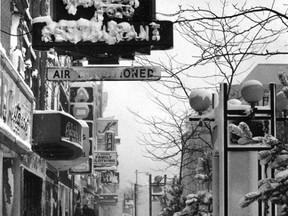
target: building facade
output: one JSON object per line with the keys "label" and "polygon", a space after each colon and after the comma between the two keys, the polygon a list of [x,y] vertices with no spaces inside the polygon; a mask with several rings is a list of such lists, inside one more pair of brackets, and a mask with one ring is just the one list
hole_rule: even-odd
{"label": "building facade", "polygon": [[[72,64],[70,56],[58,56],[55,51],[41,52],[32,49],[32,28],[33,18],[50,14],[52,5],[49,0],[34,1],[28,0],[1,1],[0,12],[1,16],[0,23],[1,28],[0,37],[0,52],[1,56],[0,73],[0,198],[0,215],[11,216],[73,216],[75,203],[87,204],[96,211],[100,209],[97,201],[98,193],[102,193],[105,187],[101,182],[101,174],[93,171],[93,153],[96,149],[96,128],[88,127],[89,123],[81,122],[81,118],[73,117],[71,110],[70,92],[71,87],[69,82],[48,82],[45,76],[46,67],[53,66],[65,66]],[[89,150],[88,162],[90,170],[85,172],[71,171],[72,165],[81,164],[77,159],[83,158],[84,146],[84,127],[93,130],[92,143]],[[98,101],[98,106],[94,107],[93,116],[94,120],[102,116],[104,108],[102,104],[102,85],[96,84],[93,100]],[[53,123],[46,123],[53,118]]]}

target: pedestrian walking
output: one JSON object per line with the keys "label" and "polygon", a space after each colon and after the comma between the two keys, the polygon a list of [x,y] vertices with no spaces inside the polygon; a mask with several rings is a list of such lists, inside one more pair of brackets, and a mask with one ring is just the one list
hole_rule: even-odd
{"label": "pedestrian walking", "polygon": [[74,214],[74,216],[83,216],[81,206],[79,202],[76,206]]}
{"label": "pedestrian walking", "polygon": [[90,208],[86,205],[88,204],[84,204],[82,209],[83,215],[84,216],[96,216],[96,215],[93,209]]}
{"label": "pedestrian walking", "polygon": [[95,211],[91,208],[89,208],[90,214],[90,216],[96,216]]}

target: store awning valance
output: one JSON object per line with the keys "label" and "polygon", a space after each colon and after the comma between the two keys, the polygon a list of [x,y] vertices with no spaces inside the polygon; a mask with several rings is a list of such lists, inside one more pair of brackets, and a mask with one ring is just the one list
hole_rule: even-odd
{"label": "store awning valance", "polygon": [[81,134],[82,134],[82,127],[79,121],[69,114],[65,112],[61,111],[55,111],[49,110],[42,111],[38,110],[33,112],[33,135],[32,133],[33,141],[32,150],[38,154],[42,157],[47,160],[73,160],[82,156],[83,150]]}

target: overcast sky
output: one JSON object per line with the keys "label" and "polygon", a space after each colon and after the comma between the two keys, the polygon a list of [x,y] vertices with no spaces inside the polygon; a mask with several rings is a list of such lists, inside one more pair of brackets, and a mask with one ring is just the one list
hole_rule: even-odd
{"label": "overcast sky", "polygon": [[[148,98],[149,85],[147,83],[139,81],[114,81],[104,82],[104,89],[108,94],[108,105],[104,113],[104,117],[115,116],[115,118],[119,120],[119,136],[121,139],[121,145],[118,146],[119,158],[119,171],[120,171],[122,187],[126,187],[123,185],[129,185],[130,182],[135,182],[136,177],[135,170],[142,172],[151,172],[156,175],[157,174],[156,170],[163,167],[163,164],[156,163],[143,157],[143,147],[137,144],[137,137],[141,135],[141,131],[147,130],[136,123],[133,115],[127,110],[129,109],[140,113],[145,116],[151,116],[151,113],[155,113],[157,107]],[[162,12],[172,13],[178,6],[176,0],[169,1],[161,0],[157,0],[156,10],[162,9]],[[139,181],[144,178],[148,179],[148,176],[139,173]],[[178,49],[181,50],[181,43],[179,43]],[[170,172],[169,176],[174,176]],[[159,54],[157,50],[157,58]],[[186,2],[182,0],[181,3]],[[170,51],[174,52],[174,49]]]}

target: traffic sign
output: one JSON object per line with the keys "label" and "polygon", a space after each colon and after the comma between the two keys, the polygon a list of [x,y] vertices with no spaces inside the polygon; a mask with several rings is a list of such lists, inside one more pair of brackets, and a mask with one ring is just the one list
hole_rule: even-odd
{"label": "traffic sign", "polygon": [[161,77],[161,70],[160,66],[104,66],[100,66],[96,67],[47,67],[47,73],[46,73],[48,81],[158,81]]}

